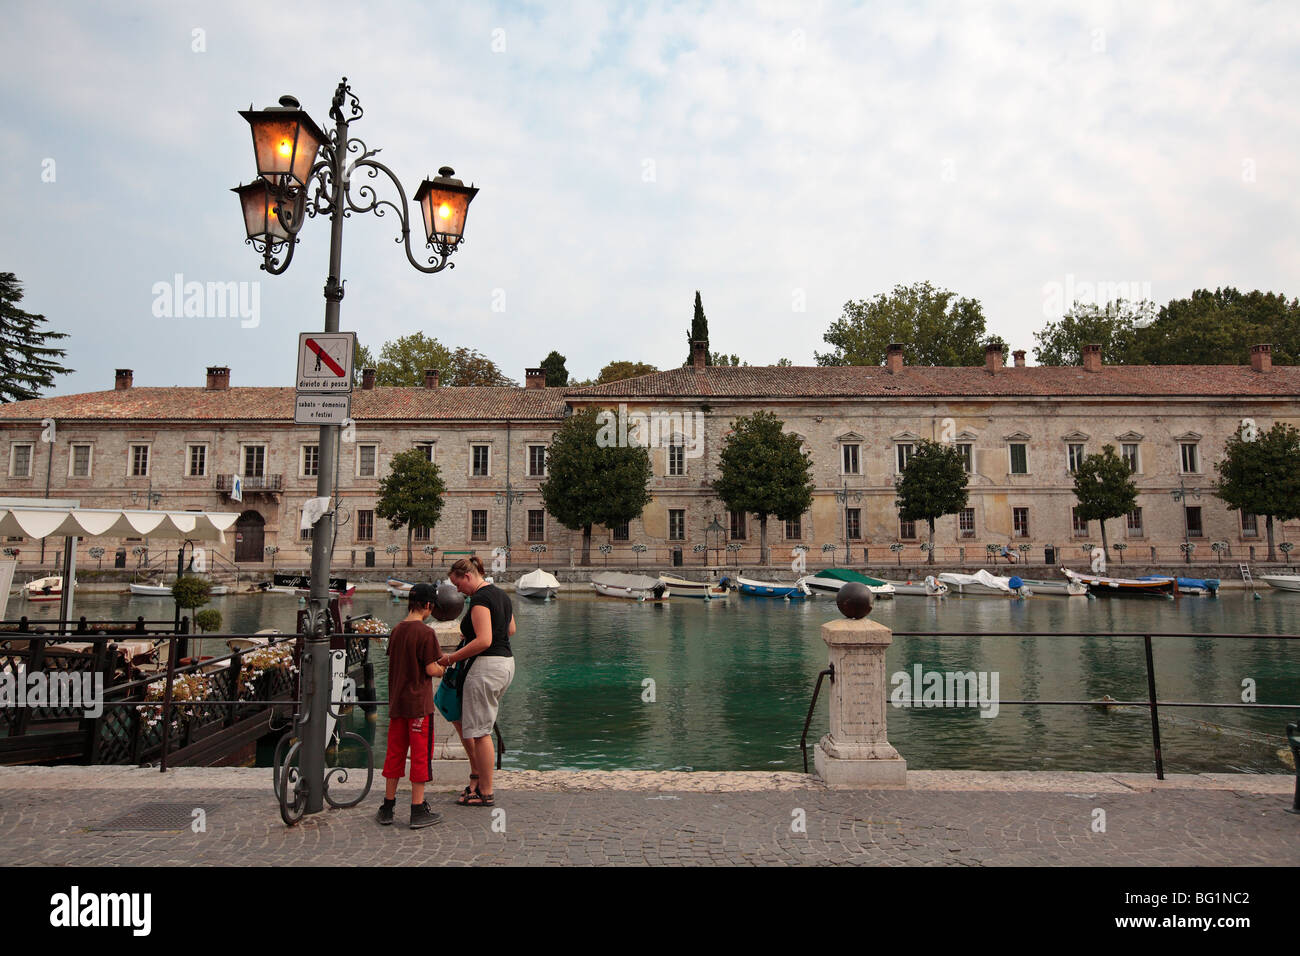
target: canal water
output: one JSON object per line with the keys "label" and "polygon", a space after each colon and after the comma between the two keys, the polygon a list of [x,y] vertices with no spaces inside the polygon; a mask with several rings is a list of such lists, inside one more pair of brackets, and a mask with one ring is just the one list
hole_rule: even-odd
{"label": "canal water", "polygon": [[[503,766],[514,769],[801,770],[799,740],[817,673],[828,663],[819,625],[839,616],[831,597],[796,603],[735,596],[724,602],[681,600],[644,604],[569,592],[546,604],[515,597],[517,671],[498,720],[507,750]],[[1147,694],[1142,640],[1111,636],[1115,631],[1188,632],[1195,638],[1156,638],[1153,643],[1158,694],[1164,700],[1236,703],[1252,685],[1258,702],[1300,704],[1300,643],[1267,638],[1270,634],[1300,634],[1300,594],[1230,592],[1217,599],[949,598],[901,598],[877,603],[871,617],[897,631],[931,632],[934,636],[896,638],[887,655],[887,673],[976,671],[997,675],[1000,700],[1143,700]],[[1146,711],[1109,712],[1093,707],[1003,705],[994,717],[982,717],[979,708],[889,707],[889,739],[913,769],[1153,771],[1150,719]],[[1162,746],[1167,772],[1284,772],[1285,724],[1300,717],[1300,709],[1273,712],[1171,708],[1162,711]],[[258,594],[214,598],[228,632],[249,633],[268,626],[292,632],[299,604],[291,595]],[[171,618],[170,600],[109,595],[83,595],[76,613],[99,619]],[[405,610],[385,594],[366,594],[344,605],[345,615],[372,613],[392,625]],[[354,712],[351,728],[372,740],[381,761],[388,719],[382,706],[376,721]],[[825,701],[819,703],[809,733],[810,747],[828,728]],[[374,648],[380,698],[386,699],[386,659]],[[1214,639],[1212,634],[1232,632],[1259,635],[1248,639]]]}

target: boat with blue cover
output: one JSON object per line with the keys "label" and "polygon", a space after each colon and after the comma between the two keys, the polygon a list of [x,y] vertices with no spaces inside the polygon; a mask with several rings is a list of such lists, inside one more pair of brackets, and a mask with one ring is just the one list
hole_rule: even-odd
{"label": "boat with blue cover", "polygon": [[812,597],[812,592],[807,585],[800,581],[793,584],[786,584],[778,582],[769,582],[738,576],[735,580],[741,593],[746,595],[799,600]]}

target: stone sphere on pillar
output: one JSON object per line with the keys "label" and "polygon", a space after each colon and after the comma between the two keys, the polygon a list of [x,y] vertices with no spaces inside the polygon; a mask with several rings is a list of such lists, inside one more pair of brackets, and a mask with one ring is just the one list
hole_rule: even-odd
{"label": "stone sphere on pillar", "polygon": [[872,608],[872,593],[866,585],[859,582],[847,582],[837,592],[836,603],[838,608],[845,617],[856,620],[868,616]]}
{"label": "stone sphere on pillar", "polygon": [[453,584],[443,583],[437,587],[432,608],[432,615],[438,622],[444,622],[456,619],[463,612],[465,597]]}

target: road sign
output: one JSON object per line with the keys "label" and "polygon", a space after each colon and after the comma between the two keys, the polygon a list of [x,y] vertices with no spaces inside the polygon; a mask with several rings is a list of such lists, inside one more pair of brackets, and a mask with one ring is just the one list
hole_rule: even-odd
{"label": "road sign", "polygon": [[300,333],[296,383],[296,390],[301,393],[327,393],[352,392],[352,371],[355,333]]}
{"label": "road sign", "polygon": [[312,425],[343,424],[350,418],[350,395],[323,395],[299,393],[296,397],[295,416],[294,420],[296,424]]}

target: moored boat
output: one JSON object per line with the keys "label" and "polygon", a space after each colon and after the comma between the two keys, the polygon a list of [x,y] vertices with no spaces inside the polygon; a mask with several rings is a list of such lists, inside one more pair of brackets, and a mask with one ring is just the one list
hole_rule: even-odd
{"label": "moored boat", "polygon": [[814,592],[801,580],[791,584],[764,581],[738,576],[736,580],[741,593],[747,595],[798,600],[812,597]]}
{"label": "moored boat", "polygon": [[393,578],[389,578],[386,582],[386,587],[389,594],[396,599],[407,599],[414,582],[408,582]]}
{"label": "moored boat", "polygon": [[939,575],[939,581],[947,586],[952,593],[967,596],[983,596],[1016,597],[1027,596],[1031,592],[1022,585],[1014,585],[1010,582],[1014,579],[997,576],[982,568],[973,575],[954,573],[943,573]]}
{"label": "moored boat", "polygon": [[728,588],[721,582],[717,584],[706,582],[693,581],[665,574],[660,574],[659,581],[669,588],[672,595],[676,597],[685,597],[709,600],[726,598],[728,594]]}
{"label": "moored boat", "polygon": [[896,595],[941,597],[949,594],[949,588],[931,574],[922,581],[888,581],[884,582],[892,586]]}
{"label": "moored boat", "polygon": [[543,569],[538,568],[533,571],[521,576],[516,583],[516,592],[526,597],[544,600],[548,600],[556,596],[560,583],[556,577]]}
{"label": "moored boat", "polygon": [[1267,574],[1263,575],[1259,575],[1258,579],[1263,581],[1268,584],[1271,588],[1289,591],[1300,591],[1300,575],[1274,574]]}
{"label": "moored boat", "polygon": [[34,602],[48,602],[59,601],[62,596],[62,576],[47,576],[32,581],[23,587],[23,591],[27,600]]}
{"label": "moored boat", "polygon": [[593,575],[591,582],[593,587],[600,595],[642,601],[663,599],[670,596],[669,588],[656,578],[645,575],[616,572],[601,572]]}
{"label": "moored boat", "polygon": [[1068,579],[1082,583],[1087,586],[1092,593],[1100,595],[1160,595],[1171,596],[1174,585],[1174,579],[1170,577],[1153,577],[1145,579],[1128,579],[1088,573],[1077,572],[1063,567],[1062,572]]}
{"label": "moored boat", "polygon": [[809,587],[818,590],[837,593],[845,583],[853,582],[860,583],[869,588],[875,599],[892,598],[897,591],[893,584],[849,569],[829,568],[800,579]]}
{"label": "moored boat", "polygon": [[[1038,596],[1042,595],[1061,596],[1087,596],[1089,592],[1087,586],[1075,581],[1065,580],[1049,580],[1027,579],[1020,578],[1022,585],[1029,588],[1033,595]],[[1014,576],[1011,581],[1018,580]]]}
{"label": "moored boat", "polygon": [[131,582],[129,586],[130,593],[135,596],[164,597],[172,597],[172,589],[171,585],[151,584]]}
{"label": "moored boat", "polygon": [[[1176,578],[1176,584],[1179,594],[1207,596],[1216,596],[1220,585],[1220,579],[1199,579],[1180,576]],[[1137,580],[1162,580],[1157,576],[1143,576]]]}

